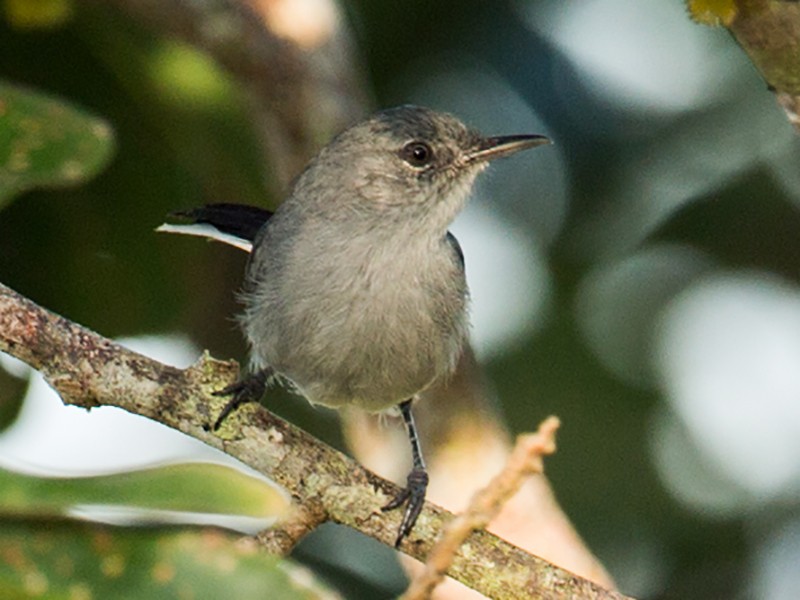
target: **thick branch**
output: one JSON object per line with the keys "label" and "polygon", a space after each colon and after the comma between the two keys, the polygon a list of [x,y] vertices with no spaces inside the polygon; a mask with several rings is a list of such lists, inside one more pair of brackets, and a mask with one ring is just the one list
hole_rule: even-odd
{"label": "thick branch", "polygon": [[[20,359],[41,372],[66,403],[89,408],[108,404],[155,420],[225,451],[286,488],[296,502],[315,524],[328,520],[347,525],[389,545],[393,543],[400,514],[382,513],[379,509],[398,491],[395,485],[374,475],[349,458],[261,407],[243,408],[231,417],[218,435],[207,431],[207,425],[220,408],[221,400],[209,394],[237,376],[237,364],[204,357],[186,370],[170,367],[136,353],[44,309],[0,283],[0,349]],[[448,574],[491,598],[625,598],[531,555],[484,531],[477,531],[469,537],[454,560]],[[428,502],[411,539],[403,544],[402,551],[423,560],[444,523],[454,516]]]}

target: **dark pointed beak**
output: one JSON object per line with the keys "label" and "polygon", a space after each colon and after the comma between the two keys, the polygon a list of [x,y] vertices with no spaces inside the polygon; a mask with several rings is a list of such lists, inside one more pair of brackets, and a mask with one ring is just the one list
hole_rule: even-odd
{"label": "dark pointed beak", "polygon": [[507,136],[503,136],[484,138],[480,140],[476,147],[467,153],[466,157],[468,161],[487,161],[507,156],[520,151],[551,143],[550,139],[542,135],[511,135]]}

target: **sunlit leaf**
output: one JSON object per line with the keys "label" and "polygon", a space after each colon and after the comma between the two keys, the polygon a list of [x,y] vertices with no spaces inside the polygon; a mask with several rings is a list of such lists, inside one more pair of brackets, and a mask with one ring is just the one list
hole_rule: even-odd
{"label": "sunlit leaf", "polygon": [[95,477],[67,478],[48,478],[31,476],[0,469],[0,514],[28,517],[55,516],[63,515],[70,507],[93,505],[132,507],[139,509],[225,514],[264,518],[278,515],[286,504],[279,492],[267,483],[220,464],[190,463]]}
{"label": "sunlit leaf", "polygon": [[15,194],[37,187],[55,187],[75,185],[93,177],[106,165],[113,152],[113,132],[106,122],[55,98],[4,82],[0,81],[0,208]]}
{"label": "sunlit leaf", "polygon": [[321,587],[307,571],[297,578],[296,573],[300,568],[290,562],[268,555],[259,549],[254,541],[218,531],[175,531],[115,528],[68,522],[5,521],[0,528],[0,588],[3,598],[125,598],[170,599],[267,598],[271,600],[318,599],[334,599],[335,595]]}

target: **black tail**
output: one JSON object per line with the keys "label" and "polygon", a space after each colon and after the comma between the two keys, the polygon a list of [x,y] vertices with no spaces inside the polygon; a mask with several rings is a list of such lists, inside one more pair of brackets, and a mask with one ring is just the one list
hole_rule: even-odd
{"label": "black tail", "polygon": [[257,207],[239,204],[227,203],[215,203],[196,208],[172,212],[169,216],[187,219],[194,223],[211,225],[221,232],[249,241],[253,242],[259,230],[269,219],[273,213],[267,210]]}

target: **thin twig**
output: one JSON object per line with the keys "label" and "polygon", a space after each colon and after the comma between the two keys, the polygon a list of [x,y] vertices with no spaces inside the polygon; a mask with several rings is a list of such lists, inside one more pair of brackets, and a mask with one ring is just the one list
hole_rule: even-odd
{"label": "thin twig", "polygon": [[536,433],[519,435],[515,446],[504,468],[487,486],[476,493],[465,511],[446,524],[439,538],[432,548],[422,571],[413,580],[401,600],[424,600],[430,597],[433,590],[443,579],[456,558],[459,549],[470,534],[487,526],[500,511],[505,503],[519,490],[526,476],[544,472],[543,457],[555,452],[555,433],[560,424],[557,417],[551,416],[542,423]]}

